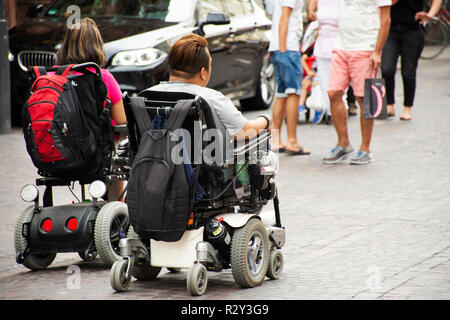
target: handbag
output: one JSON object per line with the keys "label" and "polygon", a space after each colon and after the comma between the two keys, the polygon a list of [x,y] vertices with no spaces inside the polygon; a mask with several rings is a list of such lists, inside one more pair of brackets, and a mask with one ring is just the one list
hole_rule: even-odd
{"label": "handbag", "polygon": [[320,84],[317,82],[312,85],[310,96],[306,99],[306,106],[310,109],[321,110],[325,110],[323,102],[323,95],[322,90]]}
{"label": "handbag", "polygon": [[369,78],[365,80],[364,94],[363,111],[363,119],[388,119],[387,106],[386,93],[385,80],[382,78]]}

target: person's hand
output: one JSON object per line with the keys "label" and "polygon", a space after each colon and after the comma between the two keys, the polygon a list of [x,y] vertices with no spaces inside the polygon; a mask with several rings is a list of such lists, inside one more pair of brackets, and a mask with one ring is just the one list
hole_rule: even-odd
{"label": "person's hand", "polygon": [[307,74],[311,79],[315,77],[316,76],[316,72],[312,70],[310,70]]}
{"label": "person's hand", "polygon": [[380,67],[381,63],[381,53],[378,53],[374,51],[371,55],[369,59],[372,69],[376,70]]}
{"label": "person's hand", "polygon": [[420,24],[422,24],[428,21],[432,18],[427,12],[423,11],[416,13],[415,18],[416,21],[419,21]]}
{"label": "person's hand", "polygon": [[316,16],[315,12],[308,12],[307,17],[307,18],[309,21],[313,21],[317,20],[317,16]]}

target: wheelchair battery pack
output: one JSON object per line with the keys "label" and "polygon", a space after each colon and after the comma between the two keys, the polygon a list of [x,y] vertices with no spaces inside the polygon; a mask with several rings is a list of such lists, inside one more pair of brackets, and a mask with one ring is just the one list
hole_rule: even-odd
{"label": "wheelchair battery pack", "polygon": [[37,254],[44,253],[71,252],[76,252],[83,251],[93,245],[94,239],[94,228],[97,215],[100,209],[101,203],[95,205],[91,202],[85,203],[40,208],[39,212],[35,213],[28,227],[23,226],[23,233],[31,247],[31,253]]}

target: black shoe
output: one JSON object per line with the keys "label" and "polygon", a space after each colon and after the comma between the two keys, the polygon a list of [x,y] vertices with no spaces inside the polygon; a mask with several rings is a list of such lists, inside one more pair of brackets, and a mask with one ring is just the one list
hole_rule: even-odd
{"label": "black shoe", "polygon": [[349,104],[348,113],[349,116],[356,116],[357,114],[357,106],[354,104]]}

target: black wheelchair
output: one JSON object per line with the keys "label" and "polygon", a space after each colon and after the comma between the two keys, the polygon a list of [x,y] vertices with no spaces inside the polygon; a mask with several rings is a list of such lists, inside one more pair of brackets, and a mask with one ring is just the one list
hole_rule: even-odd
{"label": "black wheelchair", "polygon": [[[99,67],[90,63],[75,66],[73,70],[80,71],[80,75],[73,75],[68,78],[72,81],[77,81],[76,89],[78,96],[97,97],[96,109],[82,110],[92,116],[88,120],[103,123],[96,129],[97,145],[96,154],[84,169],[59,175],[41,170],[37,171],[41,177],[36,179],[36,185],[29,184],[22,188],[21,196],[24,201],[35,203],[23,211],[17,222],[14,235],[16,262],[32,270],[47,268],[53,261],[58,253],[69,252],[77,252],[82,259],[88,261],[93,260],[98,254],[108,267],[119,259],[119,240],[125,237],[129,227],[128,210],[126,204],[120,201],[108,201],[107,192],[107,184],[119,181],[127,181],[129,172],[128,147],[126,141],[115,145],[113,135],[118,138],[127,136],[127,125],[117,126],[112,126],[109,112],[109,108],[105,108],[103,103],[106,95],[106,88],[101,80]],[[54,206],[53,192],[56,187],[64,186],[73,187],[76,182],[81,186],[81,199],[75,196],[77,203],[66,204]],[[42,200],[40,200],[38,185],[44,188]],[[96,74],[87,69],[97,69]],[[55,71],[55,68],[47,68],[47,71]],[[86,194],[86,185],[90,186]],[[80,104],[86,109],[86,104]]]}
{"label": "black wheelchair", "polygon": [[[280,276],[283,266],[283,257],[280,249],[285,245],[285,229],[281,223],[278,197],[274,179],[275,171],[268,160],[270,133],[264,132],[251,139],[240,142],[227,135],[226,129],[215,112],[201,97],[179,92],[160,92],[147,90],[140,93],[138,97],[145,102],[137,104],[135,98],[124,97],[125,110],[127,114],[131,162],[138,152],[141,134],[136,121],[137,114],[132,110],[139,106],[145,108],[151,119],[167,116],[179,100],[192,100],[192,107],[182,127],[194,137],[191,147],[190,159],[194,178],[190,195],[195,201],[187,223],[185,231],[180,240],[173,242],[158,241],[153,239],[142,239],[130,225],[128,237],[119,241],[120,255],[124,258],[115,262],[110,270],[110,282],[113,289],[119,292],[128,290],[133,276],[138,280],[151,280],[157,277],[162,267],[175,271],[182,269],[189,269],[187,277],[187,288],[191,295],[203,295],[207,286],[207,271],[219,272],[225,269],[230,269],[237,284],[242,287],[254,287],[260,285],[266,276],[271,279],[276,279]],[[214,129],[224,137],[223,142],[211,152],[206,152],[212,140],[206,139],[209,129]],[[269,201],[273,201],[274,212],[270,213],[273,218],[267,223],[260,212]],[[196,162],[193,155],[200,148],[202,161]],[[197,194],[200,188],[203,194]]]}

